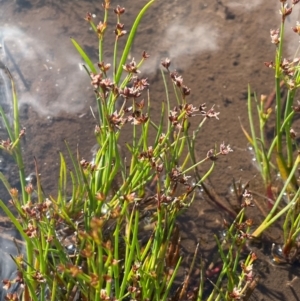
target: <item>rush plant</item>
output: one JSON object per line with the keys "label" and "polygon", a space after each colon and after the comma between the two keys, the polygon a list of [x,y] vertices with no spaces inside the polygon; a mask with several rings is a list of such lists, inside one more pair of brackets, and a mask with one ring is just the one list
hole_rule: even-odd
{"label": "rush plant", "polygon": [[[97,150],[93,159],[89,161],[82,158],[82,154],[75,154],[66,146],[73,165],[67,168],[64,156],[60,153],[60,170],[58,180],[58,191],[55,197],[47,197],[41,187],[38,166],[36,161],[36,184],[26,182],[20,142],[26,131],[19,126],[18,101],[12,77],[8,71],[13,89],[14,123],[10,123],[2,109],[0,113],[4,121],[9,138],[1,141],[0,147],[12,155],[19,169],[21,192],[9,184],[4,175],[0,173],[0,177],[10,194],[17,216],[0,200],[0,205],[23,237],[25,253],[14,257],[17,273],[16,278],[3,280],[7,291],[6,300],[96,300],[186,300],[188,296],[188,286],[192,268],[195,264],[196,254],[192,262],[190,270],[182,285],[173,286],[181,263],[179,226],[176,221],[179,214],[193,202],[198,188],[212,172],[217,157],[227,155],[233,150],[223,142],[218,149],[209,150],[202,160],[196,161],[195,148],[197,139],[207,119],[218,119],[219,113],[215,111],[213,105],[207,110],[205,104],[194,105],[188,101],[190,90],[185,84],[181,75],[171,69],[170,59],[162,60],[162,78],[166,91],[165,100],[161,102],[159,109],[160,116],[153,116],[148,79],[139,76],[141,64],[145,64],[149,55],[144,50],[138,62],[128,60],[128,55],[142,17],[155,0],[149,1],[135,18],[123,50],[119,46],[119,41],[126,38],[127,32],[121,21],[125,8],[118,6],[113,10],[116,19],[114,48],[112,62],[105,61],[104,48],[110,10],[110,0],[103,2],[104,18],[96,25],[91,14],[85,15],[99,42],[99,62],[95,65],[77,41],[71,40],[84,61],[84,67],[94,89],[97,108],[94,133],[97,144]],[[252,267],[255,255],[251,253],[240,268],[240,262],[246,242],[250,237],[251,220],[244,221],[244,212],[251,203],[247,200],[232,225],[227,225],[226,239],[217,240],[222,263],[217,281],[212,292],[208,294],[208,300],[238,300],[248,290],[249,284],[253,282]],[[193,296],[189,295],[190,300],[203,300],[207,294],[204,290],[205,275],[203,266],[199,288]],[[196,168],[207,161],[211,163],[210,168],[200,177]],[[166,75],[171,79],[174,99],[170,99]],[[125,132],[127,138],[126,142],[122,138]]]}
{"label": "rush plant", "polygon": [[[296,96],[300,86],[299,57],[288,59],[284,57],[285,25],[288,16],[293,13],[294,8],[299,1],[293,0],[290,6],[288,1],[280,1],[280,10],[281,18],[280,29],[270,30],[271,41],[274,45],[275,49],[275,56],[274,61],[266,62],[265,65],[274,71],[275,79],[275,92],[268,97],[262,96],[259,101],[255,94],[253,97],[249,86],[248,95],[248,109],[250,125],[250,134],[242,127],[247,138],[253,148],[258,166],[266,187],[266,196],[271,208],[264,220],[253,233],[253,236],[260,236],[262,232],[283,216],[285,220],[283,224],[283,242],[282,255],[287,262],[293,261],[298,254],[300,226],[299,181],[297,174],[300,161],[298,142],[296,132],[293,127],[296,115],[300,112],[299,102],[296,101]],[[278,195],[274,194],[272,189],[274,176],[278,172],[282,180],[282,186]],[[275,126],[274,135],[271,140],[266,137],[266,125],[275,119]],[[252,108],[253,98],[256,107],[256,111],[259,122],[259,130],[257,133],[254,118],[254,114]],[[292,29],[295,33],[300,34],[300,27],[298,22]],[[275,118],[271,119],[273,108],[275,108]]]}

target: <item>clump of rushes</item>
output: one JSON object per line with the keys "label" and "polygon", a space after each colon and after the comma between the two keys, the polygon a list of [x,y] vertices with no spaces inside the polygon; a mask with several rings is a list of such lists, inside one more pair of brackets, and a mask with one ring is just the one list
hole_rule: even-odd
{"label": "clump of rushes", "polygon": [[[152,118],[148,79],[140,77],[139,69],[149,56],[145,51],[137,62],[133,59],[128,62],[127,58],[138,26],[142,17],[154,0],[148,2],[135,20],[121,54],[117,43],[127,35],[126,26],[120,22],[125,8],[118,6],[113,10],[116,17],[114,54],[112,63],[105,62],[103,52],[110,1],[103,2],[104,19],[96,25],[91,14],[87,14],[86,19],[94,30],[99,43],[99,63],[95,66],[76,40],[72,42],[85,62],[84,66],[93,85],[98,109],[98,116],[94,132],[98,146],[95,157],[90,161],[72,153],[67,147],[73,166],[71,170],[67,168],[64,156],[60,154],[60,168],[57,197],[46,197],[41,187],[37,163],[36,168],[36,183],[26,184],[20,144],[24,131],[19,129],[18,106],[13,80],[14,124],[10,125],[2,109],[0,112],[3,118],[10,138],[2,142],[1,147],[13,155],[20,171],[22,194],[12,187],[0,172],[0,176],[11,196],[11,201],[18,213],[17,219],[1,200],[0,206],[11,219],[23,238],[26,255],[21,254],[14,258],[17,268],[16,278],[3,280],[4,288],[8,290],[5,300],[100,300],[204,300],[204,283],[212,271],[208,268],[206,277],[201,273],[200,286],[196,293],[190,294],[188,288],[190,276],[196,257],[196,252],[189,272],[182,285],[176,290],[174,280],[181,263],[179,227],[176,223],[177,216],[194,201],[196,188],[211,174],[216,157],[229,154],[232,150],[228,144],[222,143],[219,150],[210,149],[201,161],[195,159],[195,141],[207,119],[217,119],[220,112],[216,112],[213,105],[207,110],[205,104],[192,104],[187,100],[191,91],[177,72],[170,70],[171,63],[169,59],[162,60],[162,76],[166,91],[166,100],[161,103],[159,122]],[[239,300],[253,284],[252,264],[256,256],[251,253],[239,269],[239,258],[250,235],[249,230],[252,224],[250,220],[244,221],[244,210],[252,204],[248,199],[232,226],[227,225],[226,239],[222,241],[217,240],[222,261],[220,267],[213,272],[220,275],[208,300]],[[171,77],[176,98],[174,103],[170,100],[165,72]],[[206,161],[211,162],[211,168],[202,176],[198,176],[197,167]],[[127,142],[125,151],[120,146],[124,130],[132,132],[131,140]],[[200,120],[196,126],[190,122],[191,118]],[[67,188],[70,179],[72,183],[71,191]],[[116,101],[123,103],[117,110]]]}
{"label": "clump of rushes", "polygon": [[[262,232],[270,226],[282,216],[284,216],[283,233],[283,245],[281,255],[284,259],[282,262],[293,262],[299,254],[299,238],[300,230],[299,179],[297,175],[298,166],[300,162],[299,148],[296,133],[293,127],[293,122],[294,118],[300,111],[299,104],[296,100],[296,93],[300,86],[299,58],[288,59],[284,57],[283,50],[285,23],[286,19],[293,11],[295,6],[299,1],[293,0],[290,5],[287,1],[280,1],[281,24],[280,29],[273,29],[270,31],[271,43],[273,43],[275,48],[275,61],[265,62],[265,66],[275,71],[275,91],[268,98],[262,95],[259,101],[256,96],[256,94],[252,99],[250,87],[248,91],[248,110],[250,125],[250,134],[242,127],[247,138],[253,147],[260,171],[266,187],[266,194],[269,204],[270,210],[264,220],[252,234],[255,237],[260,236]],[[272,140],[267,139],[265,129],[266,125],[270,118],[274,99],[275,99],[275,132]],[[274,195],[273,188],[272,175],[279,171],[282,180],[283,186],[278,196]],[[257,113],[259,120],[259,134],[256,132],[253,119],[252,103],[254,97]],[[295,33],[300,34],[299,21],[292,29]],[[284,87],[287,91],[286,96],[283,96],[282,90]]]}
{"label": "clump of rushes", "polygon": [[[245,189],[242,198],[241,208],[242,208],[231,225],[224,219],[224,224],[225,232],[223,232],[221,238],[216,237],[215,235],[221,260],[209,266],[205,273],[206,278],[212,277],[217,272],[217,280],[212,291],[207,299],[208,301],[219,300],[243,300],[248,301],[258,282],[258,277],[254,271],[253,264],[257,258],[256,254],[251,251],[249,255],[245,256],[248,252],[247,247],[249,241],[253,238],[251,234],[251,229],[253,226],[253,220],[245,218],[246,211],[254,207],[252,194]],[[203,288],[200,284],[197,300],[203,300]],[[200,277],[205,277],[203,272]],[[203,280],[199,283],[203,283]]]}

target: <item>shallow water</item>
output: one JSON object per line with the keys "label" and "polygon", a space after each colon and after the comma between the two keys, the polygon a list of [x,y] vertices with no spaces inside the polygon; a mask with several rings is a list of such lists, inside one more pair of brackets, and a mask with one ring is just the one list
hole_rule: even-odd
{"label": "shallow water", "polygon": [[[220,121],[210,120],[205,126],[197,147],[197,159],[205,157],[208,150],[224,141],[234,149],[233,153],[217,161],[217,166],[211,178],[214,188],[225,203],[230,197],[228,191],[234,177],[237,181],[241,176],[245,182],[258,173],[252,162],[252,157],[247,148],[247,142],[241,131],[238,117],[247,126],[246,94],[249,82],[258,94],[272,91],[273,77],[263,63],[273,58],[274,47],[269,42],[269,29],[278,27],[278,7],[262,1],[179,1],[158,1],[144,17],[131,54],[137,61],[144,49],[152,56],[142,70],[149,79],[151,97],[154,111],[165,97],[159,69],[161,59],[169,56],[172,60],[172,70],[176,69],[183,75],[185,83],[193,90],[189,101],[197,105],[206,102],[207,106],[215,105],[216,110],[220,112]],[[89,108],[95,106],[90,80],[80,66],[82,62],[71,44],[69,37],[75,37],[97,63],[97,41],[92,31],[83,19],[88,11],[96,15],[97,21],[101,19],[101,3],[97,1],[20,0],[16,1],[2,0],[0,16],[0,40],[3,47],[1,54],[16,80],[20,102],[21,122],[26,129],[26,142],[23,146],[27,175],[34,170],[33,156],[37,157],[43,185],[46,193],[55,193],[55,177],[58,173],[58,151],[66,153],[64,139],[68,140],[71,148],[75,151],[78,144],[81,156],[88,160],[92,157],[90,151],[95,143],[93,136],[95,122]],[[222,229],[222,221],[229,216],[217,206],[208,202],[202,194],[181,220],[181,228],[183,232],[183,254],[191,254],[194,250],[196,242],[201,241],[201,252],[208,258],[215,243],[212,235]],[[112,6],[122,3],[127,9],[123,20],[128,29],[138,11],[146,1],[134,1],[112,1]],[[11,107],[7,78],[0,68],[0,103],[5,104],[8,113]],[[112,38],[107,40],[106,62],[111,61],[113,41],[113,22],[110,22]],[[0,278],[9,275],[13,269],[11,264],[3,270]],[[7,165],[4,170],[10,179],[14,179],[13,171]],[[280,279],[268,284],[269,290],[276,290],[276,283],[282,283]],[[270,295],[263,300],[293,300],[274,297]],[[266,292],[267,288],[261,287],[262,292]]]}

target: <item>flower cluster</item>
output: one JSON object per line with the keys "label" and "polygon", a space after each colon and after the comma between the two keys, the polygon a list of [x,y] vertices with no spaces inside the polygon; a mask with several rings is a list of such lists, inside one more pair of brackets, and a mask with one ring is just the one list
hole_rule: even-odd
{"label": "flower cluster", "polygon": [[118,16],[122,15],[125,11],[125,8],[124,7],[120,7],[118,4],[117,6],[114,10],[114,13],[118,15]]}
{"label": "flower cluster", "polygon": [[123,64],[123,68],[126,72],[131,73],[132,73],[136,74],[141,72],[137,69],[137,65],[134,59],[134,57],[131,62],[124,65]]}
{"label": "flower cluster", "polygon": [[300,24],[297,20],[296,25],[295,27],[292,27],[292,30],[296,33],[300,35]]}
{"label": "flower cluster", "polygon": [[146,114],[142,113],[140,110],[136,110],[132,113],[133,114],[126,119],[130,122],[132,123],[130,124],[137,125],[138,125],[146,123],[149,119],[147,112]]}
{"label": "flower cluster", "polygon": [[122,129],[120,128],[127,122],[127,118],[123,118],[116,110],[114,113],[109,116],[109,120],[110,124],[118,129]]}
{"label": "flower cluster", "polygon": [[170,178],[173,182],[178,183],[180,183],[184,185],[188,185],[189,187],[188,180],[190,177],[183,174],[179,168],[177,167],[178,168],[173,168],[170,174]]}
{"label": "flower cluster", "polygon": [[103,37],[105,30],[106,30],[107,24],[106,22],[99,22],[99,23],[96,28],[97,30],[98,37],[99,39]]}
{"label": "flower cluster", "polygon": [[245,188],[244,194],[243,192],[244,203],[240,206],[245,207],[252,207],[254,206],[253,201],[253,197],[251,193],[247,190]]}
{"label": "flower cluster", "polygon": [[210,149],[207,153],[207,158],[212,160],[216,160],[218,155],[227,155],[231,152],[233,152],[229,144],[227,146],[224,142],[220,144],[220,151],[217,153],[214,149]]}
{"label": "flower cluster", "polygon": [[[299,86],[299,79],[296,83],[295,76],[295,74],[298,69],[300,60],[300,58],[295,58],[292,60],[291,60],[284,58],[281,63],[280,66],[280,68],[282,73],[285,77],[285,83],[287,84],[288,88],[292,90],[293,89]],[[264,63],[266,67],[274,69],[275,67],[274,62],[272,61],[268,62],[266,62]]]}
{"label": "flower cluster", "polygon": [[[52,204],[52,202],[48,199],[47,199],[42,203],[34,203],[29,202],[25,205],[21,206],[22,209],[24,213],[27,217],[32,218],[36,220],[41,220],[42,217],[46,215]],[[30,228],[28,225],[28,229]]]}
{"label": "flower cluster", "polygon": [[10,140],[9,138],[6,140],[1,140],[0,142],[0,146],[2,146],[2,148],[8,151],[10,151],[13,144]]}
{"label": "flower cluster", "polygon": [[83,158],[80,162],[80,164],[83,169],[84,170],[95,171],[96,169],[96,165],[92,162],[90,162],[84,159]]}
{"label": "flower cluster", "polygon": [[292,10],[294,5],[290,7],[289,6],[286,2],[285,4],[286,1],[281,1],[285,3],[282,4],[280,11],[279,9],[279,12],[282,16],[282,21],[284,22],[286,17],[292,13]]}
{"label": "flower cluster", "polygon": [[225,155],[230,154],[228,153],[233,152],[233,150],[231,149],[229,144],[226,146],[224,142],[222,144],[221,142],[220,149],[220,154]]}
{"label": "flower cluster", "polygon": [[152,146],[149,146],[147,150],[142,152],[138,155],[138,159],[141,161],[148,161],[151,167],[156,169],[157,174],[158,173],[161,173],[163,170],[163,164],[159,164],[156,159],[154,155],[154,151]]}
{"label": "flower cluster", "polygon": [[[115,86],[113,82],[112,82],[110,78],[107,78],[103,76],[103,75],[107,74],[105,72],[109,69],[110,65],[108,64],[107,63],[104,67],[104,64],[105,63],[99,63],[100,68],[105,68],[104,73],[100,72],[99,74],[95,74],[91,73],[90,75],[92,80],[91,83],[95,89],[101,88],[104,98],[107,98],[108,94],[111,89],[112,91]],[[103,66],[101,65],[102,64],[103,64]]]}
{"label": "flower cluster", "polygon": [[[253,271],[253,262],[257,259],[257,255],[253,252],[251,253],[251,257],[249,262],[246,266],[242,261],[241,266],[244,276],[243,274],[245,282],[247,283],[246,286],[252,286],[257,284],[257,279],[255,279]],[[232,292],[229,293],[229,297],[233,300],[244,300],[244,297],[245,289],[243,288],[234,287]]]}
{"label": "flower cluster", "polygon": [[185,85],[184,85],[182,76],[178,74],[178,73],[176,70],[172,72],[170,72],[169,68],[171,64],[171,62],[169,58],[167,58],[161,62],[162,66],[168,71],[173,82],[180,90],[183,97],[184,98],[189,95],[190,95],[191,89]]}
{"label": "flower cluster", "polygon": [[292,61],[285,58],[284,58],[280,65],[283,75],[285,76],[285,80],[289,88],[290,89],[294,89],[298,84],[299,86],[299,82],[296,82],[295,77],[296,76],[294,76],[299,67],[300,58],[294,58]]}
{"label": "flower cluster", "polygon": [[278,45],[280,42],[280,33],[279,29],[273,30],[274,29],[270,30],[271,43],[276,44],[274,45]]}

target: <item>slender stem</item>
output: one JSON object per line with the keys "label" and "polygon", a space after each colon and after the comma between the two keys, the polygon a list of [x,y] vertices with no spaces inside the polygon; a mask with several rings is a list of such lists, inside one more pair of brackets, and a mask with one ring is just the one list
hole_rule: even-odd
{"label": "slender stem", "polygon": [[[271,210],[266,218],[254,232],[252,235],[255,237],[257,237],[268,227],[273,223],[289,209],[293,202],[292,201],[282,209],[279,213],[274,216],[275,212],[276,212],[278,207],[287,188],[290,184],[294,176],[294,174],[297,169],[300,162],[300,155],[298,155],[296,160],[287,180],[286,180],[285,184],[275,202]],[[295,200],[295,197],[299,195],[300,189],[298,189],[297,193],[293,200]]]}
{"label": "slender stem", "polygon": [[[99,62],[103,62],[103,51],[104,37],[104,33],[103,31],[99,39]],[[108,12],[108,11],[105,7],[104,14],[104,19],[103,24],[107,24]]]}
{"label": "slender stem", "polygon": [[284,26],[284,21],[281,22],[280,35],[280,40],[278,48],[277,47],[275,62],[276,60],[275,71],[275,80],[276,102],[276,125],[277,147],[277,153],[280,154],[282,153],[282,135],[280,131],[281,125],[281,89],[280,82],[281,72],[281,68],[282,52],[283,48]]}
{"label": "slender stem", "polygon": [[139,23],[140,23],[143,16],[148,9],[155,1],[156,0],[151,0],[142,8],[140,12],[136,18],[131,30],[124,49],[121,59],[119,63],[119,66],[117,70],[116,78],[116,84],[118,84],[120,80],[122,73],[123,69],[123,65],[124,65],[127,58],[133,42]]}
{"label": "slender stem", "polygon": [[[291,129],[292,119],[289,119],[285,128],[285,132],[287,148],[286,147],[287,155],[287,168],[291,168],[293,164],[293,145],[290,131]],[[284,117],[284,122],[288,117],[289,115],[292,111],[292,104],[294,99],[295,91],[296,90],[289,90],[288,92],[286,105]]]}

